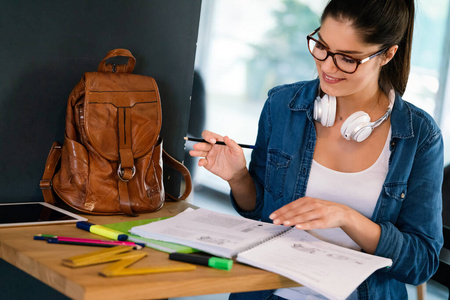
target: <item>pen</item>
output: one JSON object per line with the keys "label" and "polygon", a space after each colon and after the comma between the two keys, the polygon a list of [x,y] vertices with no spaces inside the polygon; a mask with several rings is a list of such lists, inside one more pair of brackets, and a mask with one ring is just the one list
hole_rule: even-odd
{"label": "pen", "polygon": [[[187,141],[191,141],[200,142],[209,143],[206,140],[198,138],[189,137],[185,137],[183,138]],[[245,148],[254,149],[257,147],[253,145],[242,144],[238,144],[241,148]],[[221,145],[227,145],[224,142],[220,141],[216,141],[216,143],[214,144]]]}
{"label": "pen", "polygon": [[208,266],[213,268],[225,270],[229,270],[232,268],[233,262],[232,260],[223,258],[214,257],[195,254],[190,254],[174,252],[169,254],[169,259],[184,262],[201,265]]}
{"label": "pen", "polygon": [[[47,241],[47,243],[56,244],[62,244],[77,245],[86,246],[107,247],[114,247],[122,245],[120,244],[111,243],[103,242],[92,242],[76,240],[61,240],[58,238],[49,238],[45,241]],[[143,248],[142,246],[136,244],[132,246],[134,249],[139,250]]]}
{"label": "pen", "polygon": [[122,232],[107,228],[100,225],[96,225],[85,221],[80,221],[76,223],[76,227],[83,230],[102,236],[109,238],[114,240],[125,241],[128,239],[128,235],[122,233]]}
{"label": "pen", "polygon": [[47,240],[51,238],[57,239],[60,241],[84,242],[87,243],[99,243],[106,244],[119,245],[130,246],[134,246],[138,245],[142,247],[146,247],[144,243],[139,243],[127,241],[121,241],[101,240],[97,239],[79,238],[69,237],[59,236],[44,234],[39,234],[34,236],[35,241],[36,240]]}

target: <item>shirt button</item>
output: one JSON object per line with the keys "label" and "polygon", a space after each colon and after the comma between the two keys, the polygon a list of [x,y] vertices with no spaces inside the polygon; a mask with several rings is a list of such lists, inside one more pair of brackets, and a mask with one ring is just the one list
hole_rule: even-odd
{"label": "shirt button", "polygon": [[404,199],[405,198],[405,194],[403,191],[400,196],[400,198]]}

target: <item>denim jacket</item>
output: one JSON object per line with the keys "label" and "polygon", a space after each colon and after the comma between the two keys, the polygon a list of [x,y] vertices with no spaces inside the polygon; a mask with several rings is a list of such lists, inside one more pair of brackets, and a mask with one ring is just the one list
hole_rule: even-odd
{"label": "denim jacket", "polygon": [[[405,283],[416,285],[426,281],[436,272],[439,261],[439,253],[443,243],[441,210],[442,206],[441,188],[443,173],[443,142],[440,129],[428,114],[396,95],[395,101],[391,116],[391,132],[389,169],[371,220],[381,226],[381,236],[374,255],[391,258],[394,263],[391,267],[377,271],[366,280],[358,289],[359,299],[407,299]],[[254,211],[242,211],[236,204],[232,195],[233,204],[238,212],[245,217],[271,222],[268,216],[277,209],[305,195],[316,142],[316,134],[313,117],[313,104],[318,92],[319,79],[311,81],[301,82],[276,87],[271,90],[260,117],[256,148],[252,153],[249,170],[257,188],[257,203]],[[259,297],[253,298],[246,295],[248,299],[263,299]]]}

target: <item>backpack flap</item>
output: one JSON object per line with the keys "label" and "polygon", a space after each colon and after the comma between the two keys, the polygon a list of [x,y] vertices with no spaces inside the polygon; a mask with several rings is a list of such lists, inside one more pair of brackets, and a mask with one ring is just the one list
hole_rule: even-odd
{"label": "backpack flap", "polygon": [[132,167],[132,160],[140,157],[151,151],[159,136],[162,122],[161,103],[158,88],[154,79],[150,77],[132,74],[95,72],[85,74],[85,87],[84,120],[85,135],[93,148],[104,158],[111,161],[122,161],[123,167]]}

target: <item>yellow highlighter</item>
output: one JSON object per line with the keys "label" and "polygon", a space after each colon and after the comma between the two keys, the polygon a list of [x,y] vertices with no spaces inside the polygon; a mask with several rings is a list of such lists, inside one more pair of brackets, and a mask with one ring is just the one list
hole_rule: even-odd
{"label": "yellow highlighter", "polygon": [[93,224],[85,221],[80,221],[76,223],[76,227],[89,232],[105,237],[111,239],[121,241],[125,241],[128,239],[128,235],[122,233],[122,232],[118,231],[98,225]]}

